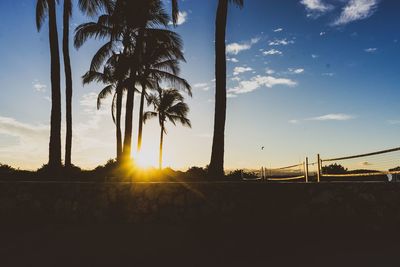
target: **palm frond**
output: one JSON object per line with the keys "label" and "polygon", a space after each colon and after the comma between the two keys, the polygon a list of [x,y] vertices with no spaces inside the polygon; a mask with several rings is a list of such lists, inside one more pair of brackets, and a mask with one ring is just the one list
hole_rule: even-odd
{"label": "palm frond", "polygon": [[112,79],[105,74],[100,72],[94,71],[87,71],[82,77],[82,81],[84,85],[94,82],[100,82],[105,84],[113,82],[112,81]]}
{"label": "palm frond", "polygon": [[111,111],[112,117],[114,124],[116,124],[116,109],[117,103],[116,105],[117,99],[117,92],[115,92],[113,98],[111,107]]}
{"label": "palm frond", "polygon": [[186,92],[190,95],[188,96],[192,96],[192,92],[190,84],[184,79],[177,76],[173,74],[163,71],[162,72],[161,70],[154,74],[156,78],[160,79],[158,80],[163,80],[168,83],[171,87],[178,88],[179,90],[188,91]]}
{"label": "palm frond", "polygon": [[90,69],[92,71],[98,71],[100,68],[104,63],[107,58],[110,58],[113,52],[113,42],[110,41],[105,44],[97,51],[93,57],[91,62]]}
{"label": "palm frond", "polygon": [[148,111],[144,113],[143,116],[143,122],[145,123],[152,118],[157,117],[158,113],[153,111]]}
{"label": "palm frond", "polygon": [[103,39],[107,37],[110,37],[112,30],[112,29],[103,25],[99,25],[98,23],[93,22],[90,22],[79,25],[77,28],[76,27],[74,40],[74,45],[77,49],[81,47],[89,38],[99,39]]}
{"label": "palm frond", "polygon": [[112,94],[114,90],[114,86],[113,85],[109,85],[102,89],[102,90],[99,94],[97,100],[97,107],[98,111],[100,109],[102,105],[102,101],[108,96]]}
{"label": "palm frond", "polygon": [[243,8],[244,4],[244,0],[230,0],[228,1],[236,5],[240,8]]}
{"label": "palm frond", "polygon": [[40,31],[43,24],[45,20],[46,16],[48,12],[48,4],[47,0],[37,0],[36,11],[36,26],[38,31]]}

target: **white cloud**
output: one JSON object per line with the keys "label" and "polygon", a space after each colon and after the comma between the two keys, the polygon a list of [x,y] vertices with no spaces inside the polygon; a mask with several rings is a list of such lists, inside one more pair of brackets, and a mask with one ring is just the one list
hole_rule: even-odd
{"label": "white cloud", "polygon": [[242,79],[238,77],[234,77],[230,80],[238,82]]}
{"label": "white cloud", "polygon": [[282,32],[283,30],[283,28],[278,28],[273,31],[275,32]]}
{"label": "white cloud", "polygon": [[376,10],[377,9],[379,0],[350,0],[347,4],[343,9],[339,17],[339,18],[332,24],[337,26],[346,24],[355,21],[365,19],[371,16]]}
{"label": "white cloud", "polygon": [[[44,163],[48,152],[48,146],[49,126],[40,124],[31,124],[18,121],[13,118],[0,116],[0,134],[15,137],[17,141],[7,144],[0,147],[0,162],[10,164],[17,167],[22,167],[30,169],[35,169]],[[20,166],[21,162],[23,162],[24,166]]]}
{"label": "white cloud", "polygon": [[209,84],[207,83],[197,83],[192,86],[195,88],[200,88],[205,87]]}
{"label": "white cloud", "polygon": [[228,57],[227,60],[228,61],[235,63],[238,63],[239,61],[239,60],[233,57],[231,58]]}
{"label": "white cloud", "polygon": [[280,55],[284,54],[280,51],[275,49],[271,49],[267,51],[265,51],[264,50],[263,55]]}
{"label": "white cloud", "polygon": [[299,124],[300,122],[300,121],[296,119],[291,119],[293,120],[289,120],[289,123],[294,124]]}
{"label": "white cloud", "polygon": [[33,82],[32,83],[33,87],[36,92],[46,92],[47,87],[46,85],[41,83],[40,81],[36,80]]}
{"label": "white cloud", "polygon": [[0,133],[18,137],[22,135],[27,137],[29,136],[33,137],[44,134],[48,134],[49,127],[44,125],[33,125],[25,123],[20,122],[16,120],[13,118],[0,116]]}
{"label": "white cloud", "polygon": [[227,98],[236,98],[237,96],[237,95],[229,93],[227,93]]}
{"label": "white cloud", "polygon": [[368,53],[373,53],[377,51],[377,48],[368,48],[363,50]]}
{"label": "white cloud", "polygon": [[332,10],[333,8],[333,6],[329,4],[324,3],[322,0],[301,0],[300,3],[304,5],[309,13],[309,17],[310,16],[320,13],[324,13]]}
{"label": "white cloud", "polygon": [[249,67],[235,67],[233,71],[233,75],[236,76],[242,73],[252,71],[253,69]]}
{"label": "white cloud", "polygon": [[258,37],[254,37],[256,38],[253,38],[249,41],[241,43],[232,43],[227,45],[226,50],[227,54],[236,55],[243,51],[251,49],[252,46],[260,41],[260,38]]}
{"label": "white cloud", "polygon": [[276,72],[272,69],[268,68],[266,68],[266,73],[269,75],[271,75],[275,73]]}
{"label": "white cloud", "polygon": [[[175,24],[180,25],[181,25],[185,23],[187,21],[188,13],[185,11],[181,12],[179,12],[178,15],[177,23]],[[171,22],[173,21],[169,22],[169,26],[170,25],[174,24]]]}
{"label": "white cloud", "polygon": [[296,86],[297,82],[294,81],[289,79],[283,78],[276,78],[272,76],[262,76],[258,75],[253,77],[249,80],[246,80],[240,81],[238,86],[234,88],[228,90],[229,93],[239,94],[248,93],[253,91],[261,87],[265,87],[270,88],[274,86],[281,85],[292,87]]}
{"label": "white cloud", "polygon": [[[83,95],[80,100],[80,104],[84,111],[81,115],[85,118],[81,121],[76,120],[74,124],[73,151],[73,161],[78,163],[83,167],[88,168],[96,166],[113,157],[115,148],[115,141],[113,138],[115,134],[115,129],[111,118],[110,109],[112,98],[111,96],[104,100],[104,106],[98,111],[96,105],[97,94],[93,92]],[[29,123],[21,122],[14,118],[0,116],[0,134],[13,137],[16,141],[10,142],[0,146],[0,162],[23,168],[35,169],[47,162],[48,154],[48,147],[50,128],[48,124]],[[62,132],[62,140],[64,142],[65,130],[63,127]],[[111,140],[105,143],[104,140]]]}
{"label": "white cloud", "polygon": [[315,54],[313,54],[310,56],[314,59],[318,58],[319,56]]}
{"label": "white cloud", "polygon": [[274,41],[270,41],[269,44],[271,46],[276,46],[283,45],[285,46],[290,44],[294,44],[295,42],[293,40],[281,39],[275,39]]}
{"label": "white cloud", "polygon": [[310,118],[306,120],[321,121],[345,121],[354,119],[355,117],[351,115],[339,113],[335,114],[329,114],[321,116]]}
{"label": "white cloud", "polygon": [[290,68],[288,69],[290,73],[295,74],[300,74],[304,73],[305,70],[302,68],[293,69],[295,68]]}
{"label": "white cloud", "polygon": [[227,54],[231,54],[236,55],[243,51],[248,50],[252,47],[251,46],[250,44],[242,44],[236,43],[232,43],[227,45],[226,50]]}
{"label": "white cloud", "polygon": [[320,35],[321,36],[326,35],[326,32],[320,32],[319,36]]}

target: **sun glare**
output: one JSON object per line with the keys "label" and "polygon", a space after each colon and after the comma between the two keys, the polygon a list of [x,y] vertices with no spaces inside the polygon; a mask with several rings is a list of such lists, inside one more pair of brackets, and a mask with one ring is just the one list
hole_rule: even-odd
{"label": "sun glare", "polygon": [[154,155],[150,155],[150,153],[146,153],[146,151],[140,151],[142,152],[138,152],[134,157],[134,160],[135,164],[137,167],[145,169],[155,167],[157,166],[157,162],[155,161],[155,157]]}

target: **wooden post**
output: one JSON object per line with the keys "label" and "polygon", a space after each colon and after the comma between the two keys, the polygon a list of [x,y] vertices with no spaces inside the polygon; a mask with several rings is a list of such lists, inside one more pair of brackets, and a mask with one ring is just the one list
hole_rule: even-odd
{"label": "wooden post", "polygon": [[317,172],[317,182],[320,182],[321,174],[321,163],[320,154],[317,154],[317,169],[318,167]]}
{"label": "wooden post", "polygon": [[263,165],[262,170],[262,181],[265,182],[265,169]]}
{"label": "wooden post", "polygon": [[304,164],[305,178],[306,183],[308,183],[308,157],[306,157],[305,160]]}

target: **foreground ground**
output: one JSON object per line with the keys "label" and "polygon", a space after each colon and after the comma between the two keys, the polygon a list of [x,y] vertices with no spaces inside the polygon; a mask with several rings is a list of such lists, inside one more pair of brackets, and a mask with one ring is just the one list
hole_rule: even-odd
{"label": "foreground ground", "polygon": [[2,183],[0,187],[0,262],[0,266],[220,266],[399,266],[399,260],[400,185],[387,183],[293,184],[229,183],[163,184],[32,184]]}

